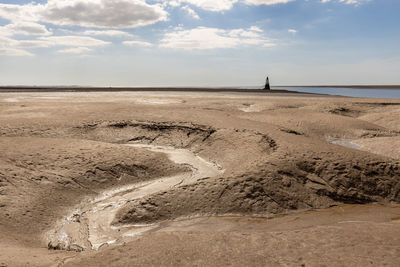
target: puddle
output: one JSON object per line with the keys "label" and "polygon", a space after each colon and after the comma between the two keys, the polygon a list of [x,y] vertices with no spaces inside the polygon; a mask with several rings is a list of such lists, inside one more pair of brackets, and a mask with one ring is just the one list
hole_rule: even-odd
{"label": "puddle", "polygon": [[360,150],[361,148],[362,147],[352,142],[354,140],[342,138],[338,138],[326,137],[325,140],[330,143],[346,147]]}
{"label": "puddle", "polygon": [[112,223],[118,210],[123,206],[133,200],[139,199],[158,192],[165,191],[177,186],[193,183],[202,178],[216,176],[223,172],[219,166],[207,161],[188,150],[169,147],[156,146],[136,144],[127,145],[130,146],[144,148],[152,151],[165,153],[171,161],[190,167],[191,172],[183,173],[178,175],[165,177],[153,180],[112,189],[104,192],[99,196],[91,200],[81,204],[71,215],[63,219],[54,230],[46,235],[50,248],[81,251],[89,249],[97,249],[110,244],[123,243],[125,239],[148,231],[158,227],[158,224],[148,225],[133,225],[113,226]]}
{"label": "puddle", "polygon": [[247,112],[258,112],[262,111],[262,107],[259,106],[255,104],[243,104],[238,108],[240,111]]}
{"label": "puddle", "polygon": [[184,102],[182,100],[174,99],[169,99],[151,98],[136,98],[135,97],[134,102],[142,104],[158,105],[171,104],[180,104]]}

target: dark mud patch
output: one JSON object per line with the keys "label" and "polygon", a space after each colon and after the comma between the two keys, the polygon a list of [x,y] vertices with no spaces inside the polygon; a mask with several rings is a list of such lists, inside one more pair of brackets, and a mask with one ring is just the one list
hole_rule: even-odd
{"label": "dark mud patch", "polygon": [[358,117],[361,113],[361,111],[353,109],[351,109],[347,107],[338,107],[328,110],[329,113],[342,116],[353,117]]}
{"label": "dark mud patch", "polygon": [[367,131],[361,134],[360,137],[361,138],[367,138],[384,137],[393,137],[400,136],[400,131],[392,130],[384,131],[380,131],[370,130],[372,131]]}
{"label": "dark mud patch", "polygon": [[290,134],[299,136],[304,135],[304,134],[297,131],[291,129],[281,128],[280,131]]}
{"label": "dark mud patch", "polygon": [[400,106],[400,103],[398,102],[376,102],[378,103],[370,102],[356,102],[358,103],[353,103],[361,106],[372,106],[374,107],[379,106],[377,107],[382,106]]}

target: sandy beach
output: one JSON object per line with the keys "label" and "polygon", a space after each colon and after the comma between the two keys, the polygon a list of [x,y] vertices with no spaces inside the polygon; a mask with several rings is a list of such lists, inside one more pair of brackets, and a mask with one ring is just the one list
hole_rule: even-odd
{"label": "sandy beach", "polygon": [[137,90],[35,91],[0,90],[0,266],[283,266],[397,266],[400,258],[400,100],[335,97],[282,91],[204,90],[182,90]]}

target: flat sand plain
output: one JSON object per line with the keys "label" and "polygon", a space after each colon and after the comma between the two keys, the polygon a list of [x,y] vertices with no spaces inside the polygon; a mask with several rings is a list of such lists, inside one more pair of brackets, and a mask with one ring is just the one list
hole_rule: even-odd
{"label": "flat sand plain", "polygon": [[[1,92],[0,98],[0,266],[275,266],[398,266],[400,257],[400,100],[364,99],[286,93],[186,92]],[[113,215],[105,219],[103,214]]]}

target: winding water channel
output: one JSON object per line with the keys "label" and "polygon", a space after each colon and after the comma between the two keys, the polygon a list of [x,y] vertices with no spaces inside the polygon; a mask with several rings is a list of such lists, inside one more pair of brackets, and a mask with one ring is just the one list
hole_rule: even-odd
{"label": "winding water channel", "polygon": [[207,161],[190,151],[185,149],[178,149],[171,147],[166,147],[136,144],[127,144],[130,146],[147,149],[152,151],[165,153],[172,162],[189,166],[192,171],[176,175],[164,177],[157,179],[125,186],[106,191],[94,199],[86,201],[76,208],[72,214],[62,219],[58,226],[47,234],[46,238],[49,242],[49,247],[61,249],[80,251],[90,249],[98,249],[103,246],[108,244],[121,243],[128,238],[156,228],[158,224],[148,225],[125,225],[119,226],[111,225],[118,210],[129,202],[138,199],[148,196],[155,193],[168,190],[173,187],[193,183],[205,177],[212,177],[220,174],[224,171],[215,164]]}

